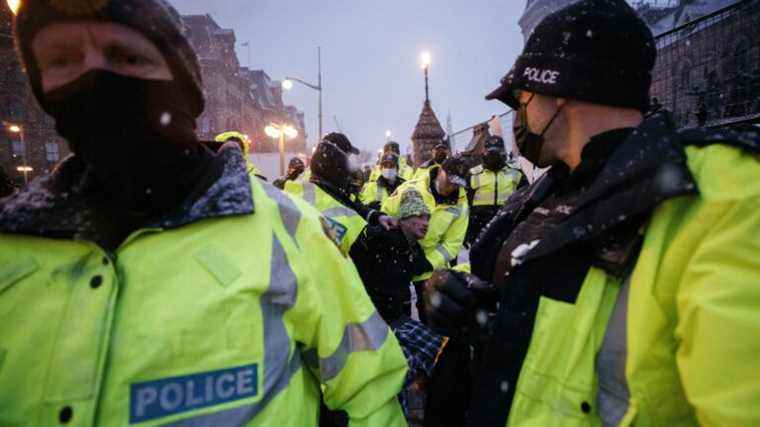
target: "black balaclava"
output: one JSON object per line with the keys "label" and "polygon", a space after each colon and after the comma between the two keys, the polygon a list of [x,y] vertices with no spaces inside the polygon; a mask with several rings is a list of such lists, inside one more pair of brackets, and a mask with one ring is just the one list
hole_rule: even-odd
{"label": "black balaclava", "polygon": [[335,144],[324,139],[317,147],[315,151],[310,164],[312,176],[320,180],[328,183],[334,187],[346,193],[350,192],[352,177],[352,172],[349,165],[348,154]]}
{"label": "black balaclava", "polygon": [[[198,182],[208,169],[213,154],[198,143],[195,133],[195,118],[204,110],[200,70],[196,56],[183,34],[183,25],[179,15],[165,0],[112,0],[53,2],[42,0],[28,0],[23,2],[14,24],[16,42],[33,91],[43,109],[55,119],[58,133],[67,140],[71,149],[89,167],[98,199],[119,211],[154,216],[178,207],[192,194],[198,193]],[[90,70],[76,80],[46,93],[42,89],[41,76],[31,48],[32,39],[42,28],[57,22],[83,22],[117,23],[132,28],[154,43],[167,61],[174,77],[172,81],[159,81],[130,77],[99,69]]]}
{"label": "black balaclava", "polygon": [[503,138],[496,136],[491,136],[485,143],[486,152],[483,156],[483,164],[486,169],[493,171],[501,170],[506,164],[506,157]]}
{"label": "black balaclava", "polygon": [[187,108],[186,92],[179,90],[175,81],[158,81],[129,77],[103,70],[91,70],[73,82],[45,94],[44,103],[46,110],[55,118],[57,132],[67,140],[72,151],[88,165],[105,202],[113,207],[151,216],[160,214],[179,206],[195,188],[197,180],[210,161],[212,154],[197,141],[194,131],[194,118]]}

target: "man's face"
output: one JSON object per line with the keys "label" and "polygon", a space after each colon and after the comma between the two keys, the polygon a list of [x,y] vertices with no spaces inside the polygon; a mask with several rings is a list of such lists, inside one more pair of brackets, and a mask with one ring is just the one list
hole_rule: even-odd
{"label": "man's face", "polygon": [[96,69],[114,72],[126,76],[144,79],[169,81],[174,78],[165,58],[154,44],[139,32],[119,24],[82,21],[69,23],[54,23],[40,30],[35,36],[31,44],[34,57],[40,71],[43,91],[46,93],[72,82],[89,71]]}
{"label": "man's face", "polygon": [[418,216],[413,216],[405,218],[400,221],[400,225],[406,234],[412,237],[417,240],[424,238],[427,233],[428,228],[429,224],[429,215],[420,215]]}
{"label": "man's face", "polygon": [[[557,112],[560,107],[557,102],[557,98],[542,95],[524,91],[519,91],[517,97],[521,105],[520,109],[524,109],[527,114],[527,125],[530,132],[536,134],[544,134],[545,143],[542,150],[538,167],[544,167],[553,163],[557,158],[556,152],[557,147],[561,146],[562,135],[562,113],[551,123],[553,117]],[[519,120],[520,116],[519,112],[514,114],[515,126]],[[552,125],[547,128],[550,123]]]}

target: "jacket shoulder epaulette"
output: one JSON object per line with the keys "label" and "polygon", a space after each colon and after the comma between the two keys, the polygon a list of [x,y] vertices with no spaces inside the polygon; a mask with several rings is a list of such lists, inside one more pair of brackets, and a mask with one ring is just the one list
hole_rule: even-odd
{"label": "jacket shoulder epaulette", "polygon": [[686,146],[690,145],[702,147],[715,144],[722,144],[736,147],[753,154],[760,154],[760,130],[737,131],[729,130],[715,130],[699,128],[683,130],[679,132],[682,144]]}
{"label": "jacket shoulder epaulette", "polygon": [[470,174],[474,175],[483,173],[484,169],[483,165],[481,164],[470,169]]}

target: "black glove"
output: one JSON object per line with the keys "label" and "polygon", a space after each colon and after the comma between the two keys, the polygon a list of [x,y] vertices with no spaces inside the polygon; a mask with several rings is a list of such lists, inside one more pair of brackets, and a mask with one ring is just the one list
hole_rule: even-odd
{"label": "black glove", "polygon": [[437,270],[425,284],[424,297],[426,314],[431,327],[436,331],[447,336],[454,336],[467,333],[471,330],[483,330],[487,328],[490,319],[497,310],[498,300],[498,292],[492,284],[486,282],[471,274],[458,272],[451,270]]}

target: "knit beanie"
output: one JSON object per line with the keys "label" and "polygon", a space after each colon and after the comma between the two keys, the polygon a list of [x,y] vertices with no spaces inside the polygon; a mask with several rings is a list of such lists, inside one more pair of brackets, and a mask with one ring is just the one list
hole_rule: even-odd
{"label": "knit beanie", "polygon": [[425,203],[421,194],[416,190],[412,188],[408,188],[401,196],[401,200],[399,210],[399,219],[403,219],[414,216],[430,215],[430,211]]}
{"label": "knit beanie", "polygon": [[35,35],[46,26],[57,22],[90,21],[114,23],[129,27],[139,32],[155,44],[167,61],[176,81],[187,89],[192,101],[191,110],[196,118],[202,113],[204,106],[202,79],[197,57],[190,44],[183,34],[183,23],[177,11],[164,0],[23,0],[15,20],[14,30],[17,47],[28,76],[33,93],[44,108],[44,98],[39,68],[32,51],[31,45]]}

